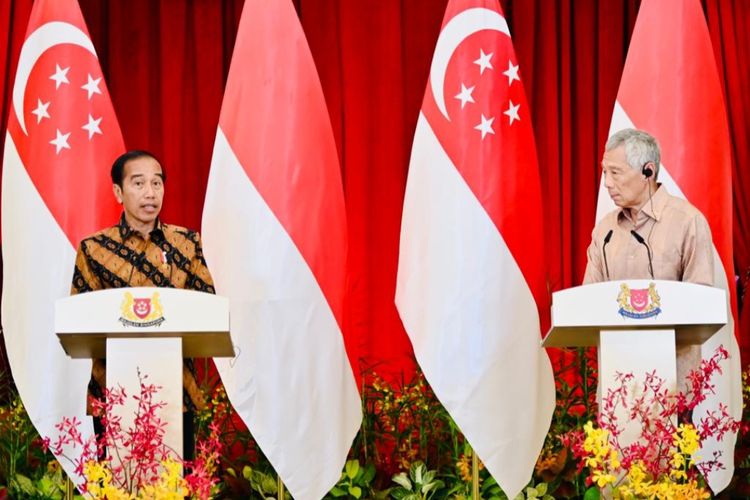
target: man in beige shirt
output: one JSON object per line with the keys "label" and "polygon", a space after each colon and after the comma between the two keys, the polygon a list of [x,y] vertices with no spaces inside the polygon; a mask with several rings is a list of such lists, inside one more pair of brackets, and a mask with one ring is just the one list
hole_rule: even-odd
{"label": "man in beige shirt", "polygon": [[583,284],[614,280],[635,279],[654,279],[683,281],[713,286],[713,254],[710,228],[703,214],[686,200],[669,195],[664,186],[657,183],[660,161],[660,151],[656,140],[646,132],[626,128],[608,139],[602,161],[604,184],[617,208],[608,214],[597,224],[592,233],[592,240],[587,252],[588,261]]}
{"label": "man in beige shirt", "polygon": [[[660,150],[656,139],[645,132],[633,129],[625,129],[614,134],[607,142],[602,161],[604,184],[612,200],[618,208],[608,214],[597,224],[592,233],[592,241],[587,250],[588,262],[584,277],[583,284],[614,280],[639,279],[654,279],[682,281],[712,286],[714,264],[712,240],[710,228],[703,214],[686,200],[670,195],[662,185],[657,183],[660,165]],[[688,371],[699,366],[700,350],[698,346],[678,347],[678,380],[683,380]]]}

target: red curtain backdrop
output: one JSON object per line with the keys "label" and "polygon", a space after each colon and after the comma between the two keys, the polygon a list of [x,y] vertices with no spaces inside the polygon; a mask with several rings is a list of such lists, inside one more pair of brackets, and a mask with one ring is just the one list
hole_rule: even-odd
{"label": "red curtain backdrop", "polygon": [[[364,366],[393,377],[409,376],[414,366],[412,351],[393,304],[402,201],[413,134],[446,0],[295,0],[322,81],[341,158],[350,232],[350,276],[345,335]],[[158,154],[169,173],[163,219],[199,229],[206,182],[224,85],[243,1],[119,1],[83,0],[79,1],[97,50],[128,148],[144,148]],[[600,160],[639,2],[635,0],[503,0],[531,106],[544,186],[551,291],[579,284],[585,267],[585,254],[594,220]],[[750,237],[747,230],[750,219],[750,78],[745,65],[750,56],[750,3],[739,0],[705,0],[704,5],[719,66],[724,79],[734,147],[735,224],[734,233],[736,263],[742,282],[750,277]],[[17,57],[26,28],[32,0],[0,0],[0,121],[4,132]],[[750,314],[744,313],[743,344],[750,338]]]}

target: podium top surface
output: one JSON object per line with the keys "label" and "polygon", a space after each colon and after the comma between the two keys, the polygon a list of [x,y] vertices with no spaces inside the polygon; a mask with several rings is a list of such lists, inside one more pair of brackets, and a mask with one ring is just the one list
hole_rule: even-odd
{"label": "podium top surface", "polygon": [[701,344],[726,324],[728,303],[723,289],[683,282],[659,280],[625,280],[604,282],[570,288],[554,293],[551,313],[552,327],[542,342],[545,347],[584,346],[597,345],[599,330],[646,330],[673,329],[677,332],[677,344]]}
{"label": "podium top surface", "polygon": [[234,352],[229,331],[229,302],[227,298],[201,292],[180,289],[143,287],[110,289],[81,294],[57,300],[55,304],[55,330],[67,354],[75,358],[104,357],[106,338],[179,337],[183,338],[183,356],[188,357],[233,357]]}

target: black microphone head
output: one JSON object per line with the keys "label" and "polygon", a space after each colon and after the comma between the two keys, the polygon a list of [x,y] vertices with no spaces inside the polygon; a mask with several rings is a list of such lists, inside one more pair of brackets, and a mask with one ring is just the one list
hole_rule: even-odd
{"label": "black microphone head", "polygon": [[636,230],[630,230],[631,233],[637,241],[641,244],[645,244],[645,241],[642,236],[635,231]]}
{"label": "black microphone head", "polygon": [[604,239],[604,244],[610,243],[609,242],[613,234],[613,230],[611,228],[606,235]]}

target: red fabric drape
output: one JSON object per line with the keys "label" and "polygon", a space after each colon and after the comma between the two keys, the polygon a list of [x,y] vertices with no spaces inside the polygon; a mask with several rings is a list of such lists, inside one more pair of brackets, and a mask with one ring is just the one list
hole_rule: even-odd
{"label": "red fabric drape", "polygon": [[[434,48],[447,0],[295,0],[322,82],[342,163],[349,224],[350,266],[345,333],[365,366],[396,377],[413,370],[411,347],[393,305],[402,201],[412,139]],[[503,0],[532,111],[545,195],[547,246],[551,291],[580,283],[584,269],[586,250],[594,220],[600,161],[639,0],[557,0]],[[163,219],[199,229],[205,188],[224,85],[243,0],[182,2],[80,0],[114,102],[127,147],[151,149],[161,158],[169,174]],[[715,50],[725,82],[735,157],[735,250],[738,271],[750,267],[750,240],[746,230],[750,214],[750,143],[748,135],[750,77],[743,67],[750,54],[750,6],[741,0],[705,0],[705,7]],[[0,5],[0,61],[2,66],[0,119],[4,128],[15,67],[32,0],[1,0]],[[744,308],[743,338],[750,338],[749,305]]]}
{"label": "red fabric drape", "polygon": [[750,285],[750,210],[750,137],[750,78],[746,66],[750,56],[750,33],[747,28],[750,18],[750,3],[739,0],[720,0],[715,2],[707,2],[706,9],[710,32],[720,74],[723,78],[724,90],[733,142],[733,181],[734,215],[733,242],[736,272],[739,278],[740,289],[745,292],[740,305],[740,343],[743,357],[746,363],[750,354],[750,293],[746,293]]}

